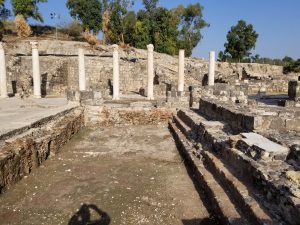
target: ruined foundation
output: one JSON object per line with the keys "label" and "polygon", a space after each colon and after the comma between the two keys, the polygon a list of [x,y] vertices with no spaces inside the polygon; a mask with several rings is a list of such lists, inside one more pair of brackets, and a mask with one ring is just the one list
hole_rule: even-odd
{"label": "ruined foundation", "polygon": [[10,103],[10,99],[2,100],[3,107],[0,112],[0,117],[7,119],[9,126],[0,121],[0,224],[72,224],[82,219],[82,212],[90,213],[89,223],[97,221],[106,224],[229,224],[236,225],[259,224],[300,225],[300,152],[300,130],[299,81],[297,76],[282,75],[282,68],[270,65],[214,63],[214,53],[211,53],[211,62],[189,58],[185,59],[182,50],[179,59],[153,52],[150,44],[148,51],[133,49],[123,49],[114,46],[92,49],[82,44],[67,46],[62,53],[61,46],[49,47],[47,43],[40,43],[41,96],[68,97],[63,101],[27,98],[33,95],[29,66],[31,48],[25,49],[21,55],[18,48],[10,49],[8,63],[8,89],[15,102]]}

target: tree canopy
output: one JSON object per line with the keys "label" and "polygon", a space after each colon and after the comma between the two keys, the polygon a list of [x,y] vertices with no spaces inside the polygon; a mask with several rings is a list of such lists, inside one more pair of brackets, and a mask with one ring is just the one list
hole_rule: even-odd
{"label": "tree canopy", "polygon": [[28,18],[32,18],[38,21],[39,21],[43,22],[43,18],[39,11],[38,4],[38,3],[47,2],[47,0],[11,0],[13,11],[15,16],[17,15],[21,15],[27,20]]}
{"label": "tree canopy", "polygon": [[178,7],[175,10],[178,16],[180,27],[181,27],[178,38],[178,42],[179,48],[185,49],[186,51],[186,55],[190,56],[192,53],[192,51],[197,45],[202,38],[201,31],[202,28],[209,26],[203,19],[202,10],[203,12],[203,7],[198,3],[194,4],[190,4],[185,9],[182,5]]}
{"label": "tree canopy", "polygon": [[107,42],[112,43],[125,43],[124,40],[124,35],[126,32],[126,28],[124,25],[124,20],[125,16],[128,12],[128,8],[133,5],[133,1],[131,0],[110,0],[112,1],[108,1],[106,11],[108,11],[110,15],[108,25],[108,31],[106,37]]}
{"label": "tree canopy", "polygon": [[251,50],[255,48],[256,43],[258,36],[258,35],[251,24],[247,24],[244,20],[239,20],[237,24],[231,28],[227,35],[227,41],[224,45],[225,49],[225,51],[219,53],[219,58],[222,60],[229,58],[239,61],[243,60],[245,57],[249,57],[251,54]]}
{"label": "tree canopy", "polygon": [[82,22],[82,25],[84,30],[93,31],[94,33],[98,33],[102,28],[102,7],[103,9],[102,2],[99,0],[68,0],[66,4],[67,7],[70,11],[70,15],[74,18]]}
{"label": "tree canopy", "polygon": [[[157,7],[159,1],[155,0],[143,0],[145,8],[138,11],[136,16],[132,15],[130,17],[131,23],[130,32],[125,32],[125,39],[132,46],[145,49],[147,44],[152,43],[156,51],[173,55],[178,53],[179,49],[185,49],[186,56],[190,56],[194,47],[202,40],[201,29],[209,25],[203,20],[202,12],[203,8],[199,3],[191,4],[186,7],[181,5],[176,8],[169,10],[163,7]],[[130,19],[125,16],[126,20]]]}

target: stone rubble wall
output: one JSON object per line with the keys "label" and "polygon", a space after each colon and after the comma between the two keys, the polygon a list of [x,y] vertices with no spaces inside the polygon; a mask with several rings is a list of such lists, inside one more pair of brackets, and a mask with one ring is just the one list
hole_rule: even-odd
{"label": "stone rubble wall", "polygon": [[61,147],[75,134],[84,126],[84,116],[83,109],[79,108],[75,108],[67,111],[64,114],[57,118],[54,117],[42,122],[38,128],[33,128],[19,135],[6,139],[5,143],[1,143],[0,148],[0,194],[4,191],[20,180],[25,176],[31,173],[31,171],[42,164],[45,160],[59,152]]}
{"label": "stone rubble wall", "polygon": [[[48,41],[44,40],[39,42],[40,61],[42,81],[42,93],[49,95],[61,96],[65,95],[66,89],[73,90],[78,89],[78,47],[85,48],[86,62],[87,87],[91,89],[101,89],[103,96],[109,95],[111,87],[110,81],[112,81],[112,46],[99,46],[95,48],[91,48],[88,44],[80,42]],[[285,91],[288,87],[287,83],[279,83],[286,78],[282,71],[283,67],[263,64],[259,64],[229,63],[224,62],[216,64],[216,81],[223,83],[233,83],[239,79],[247,79],[255,81],[263,82],[268,86],[274,85],[270,82],[270,78],[278,80],[275,88],[267,88],[271,90]],[[14,92],[27,94],[31,94],[32,84],[32,75],[31,48],[29,40],[6,45],[5,49],[7,57],[7,62],[9,85],[9,92]],[[119,50],[120,60],[120,87],[121,93],[139,92],[144,94],[147,89],[147,51],[139,49],[129,48]],[[174,57],[167,55],[154,52],[154,59],[155,73],[154,84],[154,95],[165,96],[168,91],[177,89],[178,69],[178,57]],[[206,84],[208,69],[208,61],[194,58],[185,58],[185,90],[188,91],[188,86],[200,86]],[[281,89],[277,87],[285,87],[287,88]],[[254,81],[253,86],[257,85]]]}
{"label": "stone rubble wall", "polygon": [[86,117],[85,123],[87,127],[96,127],[101,126],[108,127],[106,126],[140,125],[153,125],[166,124],[173,116],[173,112],[167,108],[141,107],[121,107],[99,106],[86,106],[85,113],[85,119]]}
{"label": "stone rubble wall", "polygon": [[246,105],[242,105],[238,106],[233,103],[229,102],[221,102],[215,99],[202,97],[200,100],[199,109],[202,114],[206,116],[210,119],[220,121],[225,121],[229,126],[230,124],[231,129],[237,133],[242,132],[251,132],[255,130],[261,130],[259,131],[267,130],[290,131],[300,131],[300,119],[297,113],[282,108],[282,110],[276,110],[275,107],[271,113],[269,109],[254,109],[250,106]]}

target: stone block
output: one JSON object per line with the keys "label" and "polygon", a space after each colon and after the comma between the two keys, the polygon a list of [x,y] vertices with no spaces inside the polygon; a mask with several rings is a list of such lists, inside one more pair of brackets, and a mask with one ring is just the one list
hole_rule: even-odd
{"label": "stone block", "polygon": [[256,160],[284,160],[286,159],[288,154],[289,154],[289,148],[286,147],[273,142],[266,138],[256,133],[242,133],[242,139],[238,141],[237,145],[239,149],[240,150],[244,152],[251,157]]}
{"label": "stone block", "polygon": [[295,131],[300,131],[300,118],[297,118],[293,119],[286,119],[285,123],[286,127],[286,129],[292,131],[292,130]]}
{"label": "stone block", "polygon": [[290,100],[297,101],[297,102],[300,101],[300,81],[296,81],[292,80],[294,81],[289,81],[288,88],[288,95]]}
{"label": "stone block", "polygon": [[80,101],[80,92],[78,91],[74,91],[71,90],[67,91],[67,99],[70,101]]}
{"label": "stone block", "polygon": [[80,100],[83,100],[94,99],[94,92],[92,91],[80,91]]}

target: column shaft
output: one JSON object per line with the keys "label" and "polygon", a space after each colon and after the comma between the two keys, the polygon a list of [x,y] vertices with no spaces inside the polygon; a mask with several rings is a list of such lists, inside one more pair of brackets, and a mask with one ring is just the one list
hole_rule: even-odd
{"label": "column shaft", "polygon": [[184,50],[179,50],[179,54],[178,67],[178,90],[179,92],[183,92],[184,90],[184,56],[185,58],[184,54]]}
{"label": "column shaft", "polygon": [[39,60],[38,43],[36,42],[31,42],[32,48],[32,63],[33,77],[33,81],[34,97],[37,98],[41,98],[41,82],[40,67]]}
{"label": "column shaft", "polygon": [[147,66],[148,72],[148,83],[147,98],[150,100],[154,100],[153,87],[154,89],[154,66],[153,53],[154,47],[151,43],[150,45],[147,45],[148,53],[148,68]]}
{"label": "column shaft", "polygon": [[7,79],[6,68],[5,53],[3,47],[2,42],[0,42],[0,92],[1,90],[0,95],[1,98],[5,98],[8,97],[7,90]]}
{"label": "column shaft", "polygon": [[209,54],[209,69],[208,80],[208,84],[209,86],[213,86],[214,85],[215,69],[215,52],[213,51],[212,50]]}
{"label": "column shaft", "polygon": [[120,96],[119,98],[119,58],[118,49],[118,45],[113,45],[113,50],[114,48],[113,55],[113,99],[115,100],[119,100]]}
{"label": "column shaft", "polygon": [[78,66],[79,72],[79,90],[81,91],[85,91],[86,89],[86,84],[85,67],[85,61],[84,50],[81,48],[79,48],[78,51],[78,64],[79,68]]}

